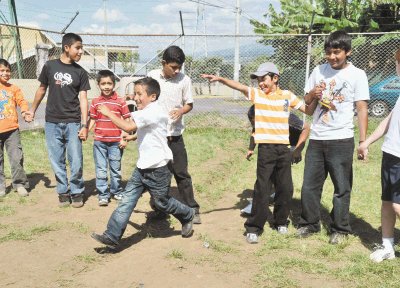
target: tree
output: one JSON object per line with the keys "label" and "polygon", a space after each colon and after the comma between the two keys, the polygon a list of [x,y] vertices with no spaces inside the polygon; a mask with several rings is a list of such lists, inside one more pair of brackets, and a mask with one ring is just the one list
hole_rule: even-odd
{"label": "tree", "polygon": [[125,72],[134,72],[135,70],[136,65],[139,58],[139,56],[138,52],[135,52],[129,51],[127,52],[119,52],[117,55],[117,61],[121,63],[122,65],[124,73]]}

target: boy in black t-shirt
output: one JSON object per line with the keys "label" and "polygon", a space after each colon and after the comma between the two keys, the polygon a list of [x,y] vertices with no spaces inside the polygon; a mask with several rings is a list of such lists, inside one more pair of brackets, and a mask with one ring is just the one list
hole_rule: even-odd
{"label": "boy in black t-shirt", "polygon": [[[59,59],[51,60],[47,61],[44,66],[39,77],[40,85],[36,92],[31,111],[33,115],[44,97],[48,87],[49,89],[48,97],[46,106],[45,127],[45,132],[49,158],[54,172],[57,183],[57,191],[59,199],[59,206],[62,207],[68,206],[72,201],[72,207],[78,208],[83,206],[83,202],[84,184],[82,174],[83,169],[82,140],[86,141],[88,132],[87,126],[88,114],[88,107],[87,92],[90,88],[88,76],[87,72],[77,63],[80,59],[83,52],[82,39],[79,35],[72,33],[66,33],[62,39],[62,53]],[[70,167],[70,180],[68,184],[66,164],[66,153]]]}

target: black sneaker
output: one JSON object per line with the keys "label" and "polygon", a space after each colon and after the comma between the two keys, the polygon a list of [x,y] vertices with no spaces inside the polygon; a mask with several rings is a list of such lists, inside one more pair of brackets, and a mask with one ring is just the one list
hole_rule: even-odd
{"label": "black sneaker", "polygon": [[315,233],[320,232],[314,230],[309,226],[303,226],[299,228],[298,228],[296,233],[299,238],[306,238],[310,236]]}
{"label": "black sneaker", "polygon": [[186,238],[190,237],[193,233],[193,219],[189,221],[182,225],[182,228],[181,233],[182,237]]}
{"label": "black sneaker", "polygon": [[105,245],[110,248],[114,249],[117,248],[118,244],[118,243],[113,242],[109,237],[103,234],[99,235],[101,234],[92,233],[91,236],[94,239],[100,243]]}
{"label": "black sneaker", "polygon": [[83,194],[75,194],[77,195],[72,195],[71,198],[72,204],[71,206],[75,208],[79,208],[83,206]]}
{"label": "black sneaker", "polygon": [[333,232],[330,236],[329,242],[330,244],[335,245],[339,244],[345,241],[348,237],[348,235],[343,233]]}
{"label": "black sneaker", "polygon": [[198,210],[196,210],[194,216],[193,220],[193,224],[201,224],[201,219],[200,214]]}
{"label": "black sneaker", "polygon": [[58,206],[60,207],[60,208],[69,206],[71,201],[70,194],[68,193],[64,193],[62,194],[58,194],[59,202]]}

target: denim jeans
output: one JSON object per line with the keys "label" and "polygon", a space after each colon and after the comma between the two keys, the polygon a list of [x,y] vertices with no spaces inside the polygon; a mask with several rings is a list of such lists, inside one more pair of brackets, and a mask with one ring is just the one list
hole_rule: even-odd
{"label": "denim jeans", "polygon": [[288,145],[280,144],[258,144],[257,174],[257,179],[254,188],[253,202],[251,213],[244,225],[248,233],[255,233],[260,235],[268,218],[271,213],[268,208],[268,204],[270,197],[273,192],[271,184],[275,184],[275,191],[273,217],[273,222],[274,226],[286,226],[288,223],[289,207],[293,194],[293,187],[291,169],[291,153]]}
{"label": "denim jeans", "polygon": [[[57,193],[62,194],[66,193],[70,190],[71,195],[76,195],[84,192],[84,183],[82,174],[83,166],[82,143],[78,136],[80,128],[80,123],[59,123],[45,122],[45,133],[49,159],[57,182]],[[68,184],[66,161],[66,154],[67,156],[70,168],[70,180]]]}
{"label": "denim jeans", "polygon": [[198,213],[199,209],[199,205],[196,201],[194,197],[193,187],[192,182],[191,176],[188,171],[188,159],[184,141],[182,136],[173,136],[168,139],[168,145],[171,150],[173,154],[173,162],[170,162],[170,169],[173,174],[176,181],[178,190],[183,202],[191,208],[195,208]]}
{"label": "denim jeans", "polygon": [[172,215],[178,219],[181,223],[186,223],[192,219],[194,215],[194,210],[173,198],[168,195],[172,176],[167,166],[167,165],[161,167],[152,169],[143,169],[135,168],[131,177],[127,184],[121,200],[109,219],[107,226],[107,230],[103,233],[116,243],[120,240],[126,228],[127,224],[140,196],[141,196],[145,189],[148,190],[151,195],[154,199],[156,208],[161,211]]}
{"label": "denim jeans", "polygon": [[0,133],[0,190],[5,190],[6,187],[4,171],[4,146],[7,152],[11,168],[12,180],[12,185],[14,189],[16,189],[21,186],[22,186],[28,189],[29,187],[29,183],[25,172],[23,166],[23,156],[22,145],[20,139],[20,134],[18,129],[10,131]]}
{"label": "denim jeans", "polygon": [[354,146],[354,138],[337,140],[310,140],[306,153],[305,160],[304,177],[301,194],[301,199],[302,211],[299,226],[309,226],[311,230],[316,232],[320,230],[320,202],[324,183],[329,173],[334,186],[333,207],[330,214],[332,222],[331,225],[331,232],[337,232],[346,234],[351,233],[351,229],[349,219],[350,193],[351,195],[353,176],[352,169]]}
{"label": "denim jeans", "polygon": [[[95,162],[96,178],[96,188],[98,192],[99,199],[110,199],[110,194],[117,195],[122,193],[121,180],[121,161],[123,150],[119,148],[119,142],[108,142],[94,141],[93,152]],[[110,193],[108,193],[108,177],[107,172],[109,166],[110,172]]]}

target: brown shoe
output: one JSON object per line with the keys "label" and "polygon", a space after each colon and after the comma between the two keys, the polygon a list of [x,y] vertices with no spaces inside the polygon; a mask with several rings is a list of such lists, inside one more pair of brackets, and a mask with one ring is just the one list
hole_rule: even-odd
{"label": "brown shoe", "polygon": [[60,208],[67,207],[69,206],[71,201],[69,193],[62,193],[64,194],[60,194],[58,195],[59,201],[59,205],[58,205]]}
{"label": "brown shoe", "polygon": [[83,206],[84,202],[83,204],[83,194],[78,194],[76,195],[72,195],[71,198],[72,203],[71,206],[75,208],[79,208]]}

